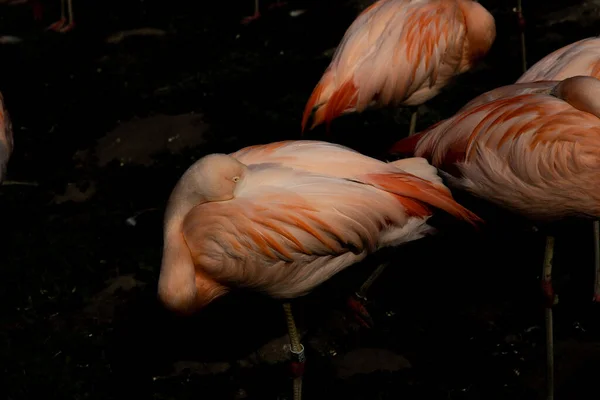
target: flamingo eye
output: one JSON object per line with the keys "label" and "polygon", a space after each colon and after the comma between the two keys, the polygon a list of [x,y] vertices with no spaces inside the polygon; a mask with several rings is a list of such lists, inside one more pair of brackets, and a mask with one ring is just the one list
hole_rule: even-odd
{"label": "flamingo eye", "polygon": [[238,176],[236,176],[232,178],[232,180],[235,184],[236,183],[240,180],[240,177]]}

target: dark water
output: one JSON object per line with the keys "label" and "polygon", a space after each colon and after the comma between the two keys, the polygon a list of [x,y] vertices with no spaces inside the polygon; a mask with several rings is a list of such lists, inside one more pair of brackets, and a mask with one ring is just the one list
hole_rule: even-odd
{"label": "dark water", "polygon": [[[283,363],[239,364],[259,347],[286,332],[283,315],[277,303],[256,295],[239,293],[221,299],[195,319],[175,320],[155,303],[155,289],[160,260],[162,209],[173,185],[192,160],[211,152],[229,152],[250,144],[299,138],[300,117],[306,100],[330,59],[323,53],[335,47],[358,10],[339,1],[290,2],[288,7],[264,12],[264,18],[244,28],[238,21],[252,12],[252,1],[178,2],[154,1],[75,1],[76,30],[64,35],[43,31],[56,17],[58,3],[50,2],[42,25],[33,24],[28,6],[0,7],[0,34],[23,36],[24,43],[0,47],[0,86],[14,121],[16,150],[9,166],[9,179],[39,182],[37,187],[7,186],[0,193],[1,248],[0,313],[0,399],[29,399],[42,395],[48,399],[290,399],[290,383]],[[491,228],[478,233],[459,229],[379,256],[395,261],[369,293],[375,329],[361,329],[343,316],[345,297],[358,287],[379,260],[372,260],[349,269],[294,305],[299,325],[308,330],[305,399],[422,399],[543,399],[544,357],[543,308],[539,285],[545,237],[486,205],[464,199],[490,221]],[[555,285],[561,299],[556,311],[558,399],[588,398],[599,370],[598,312],[592,305],[592,224],[583,223],[558,229]],[[208,126],[204,145],[173,154],[157,154],[153,165],[98,166],[91,151],[98,140],[124,121],[161,114],[173,115],[197,112]],[[477,94],[514,80],[520,75],[519,38],[511,3],[486,1],[497,19],[498,39],[485,62],[431,102],[419,121],[420,128],[450,115]],[[409,114],[383,110],[345,117],[333,123],[331,140],[348,144],[367,154],[380,155],[385,145],[406,134]],[[583,14],[580,20],[541,27],[550,12],[559,12],[572,4],[540,1],[526,3],[529,62],[573,41],[596,34],[592,16]],[[344,379],[336,378],[337,359],[356,348],[385,348],[403,356],[413,368],[360,374]],[[116,45],[105,44],[105,38],[116,31],[150,26],[168,32],[163,38],[133,38]],[[55,203],[70,182],[84,192],[92,186],[95,192],[87,201]],[[232,367],[222,374],[193,374],[199,363],[228,362]],[[135,228],[126,224],[125,219],[150,208],[158,209],[141,215]],[[175,362],[190,362],[191,367],[171,376]],[[123,289],[108,293],[102,291],[118,278]],[[289,18],[290,9],[306,9],[304,16]],[[310,136],[322,138],[325,130],[318,128]]]}

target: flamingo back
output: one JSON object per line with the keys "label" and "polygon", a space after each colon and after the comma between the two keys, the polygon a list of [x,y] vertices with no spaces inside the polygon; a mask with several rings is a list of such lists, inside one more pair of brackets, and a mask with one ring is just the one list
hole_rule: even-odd
{"label": "flamingo back", "polygon": [[550,94],[553,88],[557,85],[558,81],[538,81],[534,82],[528,82],[520,83],[499,87],[479,95],[469,102],[458,111],[459,113],[467,109],[474,107],[502,98],[512,97],[523,94],[533,94],[537,93],[542,94]]}
{"label": "flamingo back", "polygon": [[551,80],[558,81],[571,77],[582,75],[583,76],[592,76],[596,78],[600,78],[600,38],[596,37],[581,40],[556,50],[540,60],[525,72],[517,81],[517,83]]}
{"label": "flamingo back", "polygon": [[[409,106],[421,104],[433,97],[456,75],[470,69],[474,62],[488,51],[495,37],[495,26],[493,17],[480,5],[469,0],[380,0],[361,13],[348,29],[337,49],[330,64],[308,100],[303,116],[302,131],[314,110],[313,127],[324,122],[329,122],[344,113],[359,112],[370,106],[404,105]],[[471,21],[471,26],[467,26],[467,21]]]}

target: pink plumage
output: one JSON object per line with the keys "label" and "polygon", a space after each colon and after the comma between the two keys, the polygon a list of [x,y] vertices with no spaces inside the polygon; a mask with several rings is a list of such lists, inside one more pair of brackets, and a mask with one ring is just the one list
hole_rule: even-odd
{"label": "pink plumage", "polygon": [[592,76],[600,79],[600,38],[596,37],[581,40],[561,48],[551,53],[540,60],[525,72],[516,82],[519,83],[548,80],[560,81],[575,76]]}
{"label": "pink plumage", "polygon": [[437,174],[437,170],[420,157],[387,163],[366,156],[342,146],[319,141],[286,141],[246,148],[229,155],[217,154],[204,157],[190,167],[177,184],[169,200],[165,217],[164,251],[159,283],[159,296],[168,308],[181,313],[192,313],[235,287],[249,287],[279,298],[290,298],[304,294],[343,269],[361,260],[381,247],[397,245],[417,239],[433,230],[426,222],[435,207],[474,224],[479,218],[455,202]]}
{"label": "pink plumage", "polygon": [[468,70],[489,51],[496,35],[494,18],[483,6],[471,0],[380,0],[362,12],[347,30],[335,53],[332,61],[314,90],[306,105],[302,122],[303,132],[310,116],[314,111],[312,127],[332,120],[344,113],[359,112],[370,106],[406,105],[405,106],[419,105],[435,96],[455,76]]}
{"label": "pink plumage", "polygon": [[[427,158],[433,165],[454,175],[453,183],[480,197],[526,216],[542,220],[552,220],[575,215],[600,216],[600,156],[600,81],[592,77],[577,76],[560,82],[545,82],[547,92],[527,93],[527,84],[505,87],[503,95],[491,101],[473,101],[471,106],[464,108],[452,117],[415,136],[400,141],[392,148],[392,152],[404,152]],[[506,93],[512,87],[513,94]]]}

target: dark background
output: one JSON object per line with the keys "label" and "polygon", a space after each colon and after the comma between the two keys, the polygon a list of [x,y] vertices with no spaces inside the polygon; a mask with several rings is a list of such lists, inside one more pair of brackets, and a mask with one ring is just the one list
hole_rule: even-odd
{"label": "dark background", "polygon": [[[59,15],[59,1],[45,1],[44,22],[34,23],[29,5],[0,6],[0,35],[20,36],[21,43],[0,45],[0,88],[14,123],[15,151],[9,165],[8,180],[36,182],[38,186],[3,186],[0,191],[0,398],[15,399],[259,399],[264,400],[292,398],[280,344],[285,341],[285,322],[279,303],[248,292],[227,295],[197,317],[179,321],[162,310],[155,299],[162,244],[161,218],[168,195],[183,171],[196,159],[210,152],[229,152],[251,144],[298,138],[303,107],[349,24],[368,1],[290,1],[285,8],[267,10],[263,0],[263,18],[243,27],[240,18],[253,12],[253,1],[74,1],[76,29],[64,34],[44,31]],[[483,232],[456,229],[385,253],[345,271],[293,305],[307,348],[305,399],[522,399],[544,398],[544,349],[543,306],[539,282],[545,237],[518,220],[466,197],[464,202],[490,221]],[[592,397],[600,359],[598,312],[592,303],[593,246],[591,222],[561,226],[557,231],[555,286],[561,299],[555,313],[557,348],[557,399],[580,399]],[[498,86],[514,82],[521,74],[520,45],[513,1],[481,1],[496,16],[497,40],[484,62],[427,104],[419,118],[418,130],[449,116],[474,96]],[[561,46],[597,34],[598,2],[524,1],[529,65]],[[409,112],[378,110],[335,120],[329,140],[349,145],[366,154],[381,157],[386,146],[407,134]],[[382,258],[394,261],[369,294],[375,326],[371,331],[357,326],[345,313],[344,302]],[[162,29],[165,36],[132,37],[112,45],[105,40],[119,31],[148,27]],[[273,355],[256,349],[275,343]],[[308,137],[324,139],[322,126]],[[305,9],[305,14],[292,19],[290,10]],[[135,227],[125,221],[136,215]]]}

